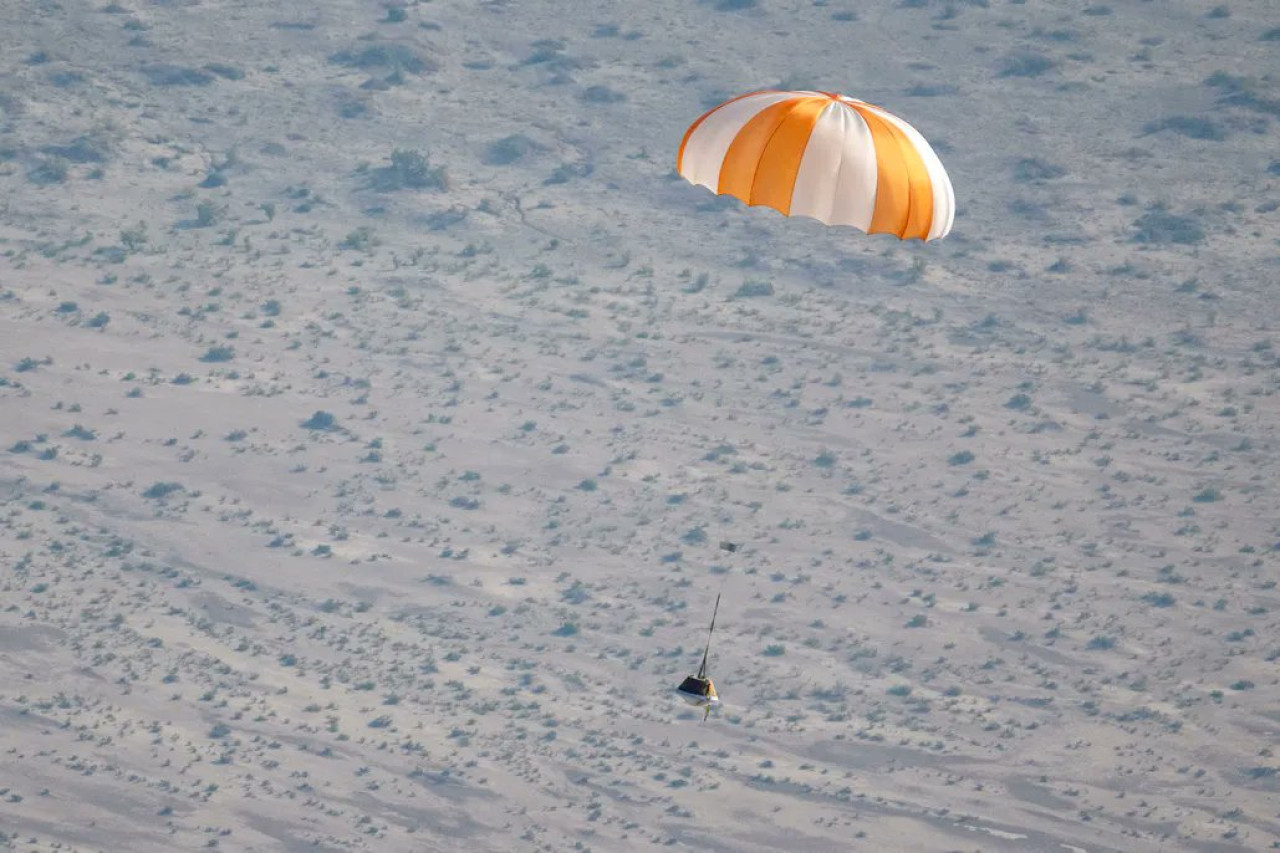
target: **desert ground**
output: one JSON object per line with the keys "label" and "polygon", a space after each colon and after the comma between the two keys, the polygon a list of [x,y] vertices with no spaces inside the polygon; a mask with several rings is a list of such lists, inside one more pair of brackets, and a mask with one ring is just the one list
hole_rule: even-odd
{"label": "desert ground", "polygon": [[[13,0],[0,5],[0,847],[20,851],[634,851],[1249,851],[1280,847],[1280,490],[1280,307],[1280,17],[1272,0],[751,0],[319,2]],[[766,87],[834,89],[888,107],[933,141],[954,182],[959,210],[952,235],[924,245],[786,217],[690,186],[673,169],[687,124],[727,96]],[[671,691],[698,664],[714,597],[724,595],[710,665],[724,704],[706,722]]]}

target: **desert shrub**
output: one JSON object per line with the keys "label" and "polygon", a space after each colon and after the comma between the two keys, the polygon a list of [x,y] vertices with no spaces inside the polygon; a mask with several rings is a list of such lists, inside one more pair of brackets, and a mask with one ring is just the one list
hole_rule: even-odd
{"label": "desert shrub", "polygon": [[339,244],[339,248],[360,251],[367,251],[378,245],[378,241],[371,226],[361,226],[348,234]]}
{"label": "desert shrub", "polygon": [[183,491],[184,487],[180,484],[176,482],[156,482],[142,492],[142,497],[149,499],[162,499],[175,492]]}
{"label": "desert shrub", "polygon": [[959,91],[958,87],[952,84],[916,84],[907,89],[906,93],[908,96],[921,97],[940,97],[954,95]]}
{"label": "desert shrub", "polygon": [[90,163],[103,163],[108,160],[111,152],[110,144],[103,136],[96,134],[85,134],[77,137],[64,145],[49,145],[42,148],[42,152],[56,158],[60,158],[71,163],[81,164]]}
{"label": "desert shrub", "polygon": [[975,457],[972,452],[965,450],[956,453],[949,457],[947,461],[949,465],[954,466],[964,465],[973,461]]}
{"label": "desert shrub", "polygon": [[1166,244],[1189,245],[1204,241],[1206,234],[1200,224],[1190,217],[1170,213],[1163,205],[1154,205],[1134,222],[1135,232],[1132,238],[1134,242],[1145,244]]}
{"label": "desert shrub", "polygon": [[564,55],[565,44],[563,40],[555,39],[541,39],[532,43],[532,53],[521,63],[525,65],[542,65],[553,71],[564,72],[582,67],[581,61]]}
{"label": "desert shrub", "polygon": [[1221,141],[1227,138],[1226,132],[1212,119],[1198,116],[1171,116],[1160,120],[1147,123],[1144,127],[1144,134],[1155,134],[1166,130],[1192,139],[1212,141]]}
{"label": "desert shrub", "polygon": [[244,71],[236,67],[222,63],[211,63],[204,66],[204,70],[208,72],[228,80],[242,80],[245,76]]}
{"label": "desert shrub", "polygon": [[589,163],[572,164],[568,163],[562,163],[553,170],[550,176],[543,181],[544,185],[554,185],[566,183],[575,178],[589,176],[594,170],[594,166]]}
{"label": "desert shrub", "polygon": [[681,539],[685,544],[692,545],[702,544],[708,539],[704,528],[695,526],[682,535]]}
{"label": "desert shrub", "polygon": [[532,152],[536,151],[539,147],[533,140],[523,134],[513,134],[488,144],[483,157],[483,162],[488,165],[506,165],[516,162]]}
{"label": "desert shrub", "polygon": [[337,109],[338,114],[341,118],[348,119],[356,119],[368,114],[370,110],[369,104],[357,97],[352,97],[344,96],[339,99]]}
{"label": "desert shrub", "polygon": [[623,102],[628,98],[624,93],[603,85],[593,85],[584,90],[580,96],[584,102],[592,104],[609,104]]}
{"label": "desert shrub", "polygon": [[1204,80],[1205,85],[1219,90],[1219,104],[1236,106],[1262,113],[1275,117],[1280,117],[1280,98],[1273,97],[1274,87],[1243,76],[1233,75],[1223,71],[1217,71]]}
{"label": "desert shrub", "polygon": [[701,0],[703,5],[709,5],[716,11],[741,11],[756,8],[758,5],[758,0]]}
{"label": "desert shrub", "polygon": [[137,251],[148,240],[145,224],[140,221],[136,227],[122,230],[119,235],[120,242],[128,251]]}
{"label": "desert shrub", "polygon": [[1032,401],[1030,396],[1024,393],[1020,393],[1013,396],[1006,402],[1005,407],[1012,410],[1019,411],[1024,411],[1031,407]]}
{"label": "desert shrub", "polygon": [[469,218],[470,212],[466,207],[455,205],[448,209],[439,210],[420,216],[417,220],[432,231],[439,231],[447,229],[464,222]]}
{"label": "desert shrub", "polygon": [[84,82],[85,78],[84,74],[75,70],[58,70],[49,74],[48,79],[51,84],[58,88],[68,88]]}
{"label": "desert shrub", "polygon": [[28,172],[28,179],[33,183],[39,186],[43,186],[65,182],[69,174],[69,164],[65,159],[58,157],[49,157],[44,159]]}
{"label": "desert shrub", "polygon": [[737,299],[761,297],[774,295],[774,288],[771,282],[762,280],[749,280],[742,283],[734,293],[732,298]]}
{"label": "desert shrub", "polygon": [[1057,43],[1072,43],[1079,40],[1079,33],[1073,30],[1067,29],[1044,30],[1038,27],[1029,34],[1035,37],[1047,41]]}
{"label": "desert shrub", "polygon": [[218,222],[224,212],[222,208],[214,202],[210,200],[204,200],[197,204],[195,222],[200,227],[211,227]]}
{"label": "desert shrub", "polygon": [[1032,221],[1044,222],[1050,220],[1051,208],[1041,200],[1013,199],[1007,205],[1009,212],[1021,219]]}
{"label": "desert shrub", "polygon": [[318,410],[309,418],[302,422],[301,426],[306,429],[320,431],[331,431],[337,429],[337,422],[336,418],[333,414],[320,410]]}
{"label": "desert shrub", "polygon": [[442,190],[447,188],[447,175],[444,167],[431,165],[429,156],[417,151],[402,149],[396,149],[390,156],[390,165],[371,171],[371,186],[378,191],[393,191],[403,189],[429,189]]}
{"label": "desert shrub", "polygon": [[37,369],[37,368],[51,363],[51,359],[37,360],[31,357],[24,357],[17,362],[13,368],[16,373],[29,372]]}
{"label": "desert shrub", "polygon": [[1002,77],[1037,77],[1051,70],[1056,66],[1056,62],[1043,54],[1025,51],[1008,55],[1001,60],[997,68],[997,76]]}
{"label": "desert shrub", "polygon": [[215,79],[214,75],[204,70],[161,63],[144,66],[140,69],[150,84],[157,86],[206,86],[212,83]]}
{"label": "desert shrub", "polygon": [[1059,165],[1052,164],[1035,157],[1023,158],[1015,163],[1013,171],[1015,180],[1021,183],[1045,181],[1062,177],[1067,174],[1067,170]]}
{"label": "desert shrub", "polygon": [[579,581],[575,581],[569,588],[561,593],[561,599],[565,602],[572,605],[578,605],[590,599],[590,595],[586,586]]}
{"label": "desert shrub", "polygon": [[762,655],[770,657],[785,655],[785,646],[778,644],[773,644],[768,646],[763,650]]}
{"label": "desert shrub", "polygon": [[199,360],[206,363],[218,363],[230,361],[234,358],[235,354],[234,348],[230,346],[220,345],[211,347],[201,356]]}
{"label": "desert shrub", "polygon": [[1260,37],[1262,41],[1280,41],[1280,27],[1274,27],[1263,33]]}
{"label": "desert shrub", "polygon": [[329,57],[331,63],[362,70],[383,69],[421,75],[435,71],[438,67],[435,62],[422,56],[406,45],[387,43],[366,46],[356,50],[341,51]]}

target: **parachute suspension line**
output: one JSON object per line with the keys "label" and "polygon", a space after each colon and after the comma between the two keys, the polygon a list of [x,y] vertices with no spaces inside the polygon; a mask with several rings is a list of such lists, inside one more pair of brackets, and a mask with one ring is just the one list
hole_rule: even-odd
{"label": "parachute suspension line", "polygon": [[[714,629],[722,592],[718,592],[708,633],[708,637],[702,660],[697,675],[698,679],[705,679],[708,662],[710,645]],[[719,550],[735,554],[740,548],[736,542],[722,541],[719,544]]]}
{"label": "parachute suspension line", "polygon": [[718,612],[718,605],[720,600],[721,594],[718,593],[709,630],[708,637],[700,667],[697,676],[700,679],[705,679],[709,654],[709,649],[715,624],[716,616]]}

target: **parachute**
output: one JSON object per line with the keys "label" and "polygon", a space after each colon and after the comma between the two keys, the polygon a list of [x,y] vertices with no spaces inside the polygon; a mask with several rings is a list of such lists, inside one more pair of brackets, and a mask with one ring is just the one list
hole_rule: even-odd
{"label": "parachute", "polygon": [[751,206],[769,206],[788,216],[808,216],[829,225],[850,225],[868,234],[889,233],[904,239],[937,240],[950,233],[955,213],[955,194],[943,165],[925,138],[909,124],[879,107],[835,92],[764,90],[736,97],[703,114],[686,131],[677,156],[677,170],[689,182],[735,197]]}

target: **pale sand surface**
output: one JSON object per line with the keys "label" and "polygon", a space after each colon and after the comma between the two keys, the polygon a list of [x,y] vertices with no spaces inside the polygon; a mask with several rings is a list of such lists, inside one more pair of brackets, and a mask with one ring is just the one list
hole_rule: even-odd
{"label": "pale sand surface", "polygon": [[[1212,2],[590,2],[440,0],[412,4],[23,1],[0,5],[0,844],[19,851],[326,850],[1258,851],[1280,843],[1277,425],[1276,283],[1280,270],[1280,23],[1269,0]],[[672,174],[683,128],[719,98],[774,85],[839,89],[902,114],[937,145],[960,200],[955,233],[939,244],[904,244],[722,201]],[[697,663],[711,604],[724,592],[711,669],[725,704],[706,724],[669,692]],[[393,150],[419,151],[447,171],[447,187],[379,191]],[[318,411],[333,416],[330,430],[303,426]]]}

